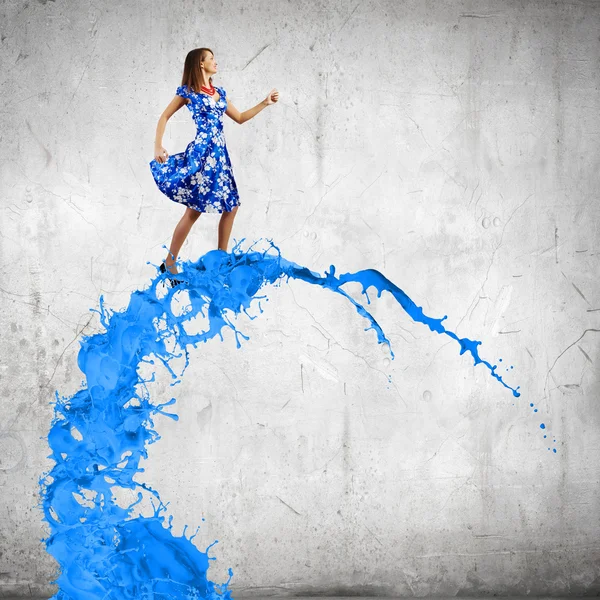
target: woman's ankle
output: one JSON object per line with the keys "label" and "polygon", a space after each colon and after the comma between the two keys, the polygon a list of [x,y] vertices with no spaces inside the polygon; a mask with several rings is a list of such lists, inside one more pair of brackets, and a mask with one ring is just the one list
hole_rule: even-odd
{"label": "woman's ankle", "polygon": [[175,274],[177,271],[175,265],[175,259],[170,255],[166,258],[165,263],[165,265],[169,271],[170,272]]}

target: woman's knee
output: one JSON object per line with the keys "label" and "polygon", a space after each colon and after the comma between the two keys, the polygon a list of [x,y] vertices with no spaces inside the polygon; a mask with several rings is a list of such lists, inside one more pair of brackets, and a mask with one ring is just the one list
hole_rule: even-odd
{"label": "woman's knee", "polygon": [[186,210],[185,216],[192,222],[198,221],[197,220],[201,214],[200,212],[195,210],[188,207]]}
{"label": "woman's knee", "polygon": [[221,213],[221,218],[222,220],[233,219],[235,216],[238,209],[238,206],[235,207],[229,211],[225,210]]}

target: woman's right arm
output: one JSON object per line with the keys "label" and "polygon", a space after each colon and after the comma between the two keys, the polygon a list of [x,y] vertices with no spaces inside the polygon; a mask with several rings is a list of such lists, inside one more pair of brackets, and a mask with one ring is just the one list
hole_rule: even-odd
{"label": "woman's right arm", "polygon": [[183,97],[176,95],[163,112],[160,117],[157,124],[155,137],[154,150],[154,157],[157,162],[164,163],[168,158],[168,154],[162,145],[162,140],[167,122],[176,111],[186,104],[186,101]]}

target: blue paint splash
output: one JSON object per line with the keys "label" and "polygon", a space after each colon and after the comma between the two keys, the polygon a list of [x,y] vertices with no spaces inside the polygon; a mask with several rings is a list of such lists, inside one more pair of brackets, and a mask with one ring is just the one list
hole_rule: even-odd
{"label": "blue paint splash", "polygon": [[[248,311],[255,299],[262,314],[260,288],[286,278],[301,280],[344,296],[370,325],[364,331],[375,330],[378,343],[387,344],[393,357],[389,340],[368,310],[341,288],[349,282],[359,282],[369,305],[368,289],[375,287],[379,298],[384,291],[389,292],[412,319],[457,342],[461,353],[470,353],[475,365],[482,364],[497,381],[518,397],[520,393],[505,383],[492,364],[480,358],[478,348],[481,342],[460,337],[443,326],[443,319],[430,318],[399,288],[378,271],[370,269],[336,276],[334,266],[323,276],[284,258],[271,241],[266,251],[240,250],[241,240],[230,254],[215,249],[194,262],[185,263],[178,278],[184,282],[173,289],[163,284],[170,274],[157,274],[147,289],[132,292],[127,308],[117,313],[105,307],[101,296],[98,313],[105,331],[82,339],[77,364],[86,377],[82,388],[70,397],[56,397],[48,440],[54,467],[39,480],[42,510],[52,532],[44,541],[61,568],[56,582],[60,589],[53,598],[99,600],[154,598],[228,600],[231,596],[228,586],[234,573],[229,569],[229,581],[217,585],[206,577],[211,559],[207,550],[201,552],[192,542],[194,537],[178,536],[172,532],[172,517],[166,518],[166,508],[157,491],[133,478],[144,470],[139,467],[140,460],[147,457],[147,447],[161,438],[154,428],[153,416],[162,415],[177,420],[178,416],[162,410],[176,399],[153,405],[146,384],[155,379],[144,380],[137,371],[144,364],[164,364],[176,384],[189,364],[189,349],[218,336],[223,340],[223,328],[233,330],[238,348],[241,339],[249,339],[234,326],[230,316],[244,313],[252,319]],[[188,333],[188,325],[200,315],[207,325],[200,333]],[[137,498],[125,507],[118,500],[129,489]],[[185,366],[178,376],[171,363],[185,355]],[[144,498],[150,501],[152,512],[145,515],[141,509]]]}

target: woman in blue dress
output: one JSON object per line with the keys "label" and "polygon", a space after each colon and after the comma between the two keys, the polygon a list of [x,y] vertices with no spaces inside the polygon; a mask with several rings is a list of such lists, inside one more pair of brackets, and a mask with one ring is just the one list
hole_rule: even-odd
{"label": "woman in blue dress", "polygon": [[[196,48],[186,55],[181,86],[177,88],[175,96],[160,116],[156,130],[154,158],[149,164],[153,177],[160,191],[172,200],[186,206],[185,212],[174,231],[168,256],[161,266],[161,272],[177,273],[175,262],[179,252],[189,232],[201,213],[221,213],[218,230],[218,248],[226,251],[235,215],[241,203],[223,133],[223,115],[227,114],[232,120],[239,124],[245,123],[266,107],[278,101],[278,91],[274,88],[261,103],[241,113],[227,98],[225,88],[212,85],[212,78],[218,70],[213,51],[208,48]],[[185,105],[189,108],[197,128],[196,135],[183,152],[169,155],[162,145],[162,139],[167,122],[172,115]],[[173,286],[179,281],[171,279]]]}

